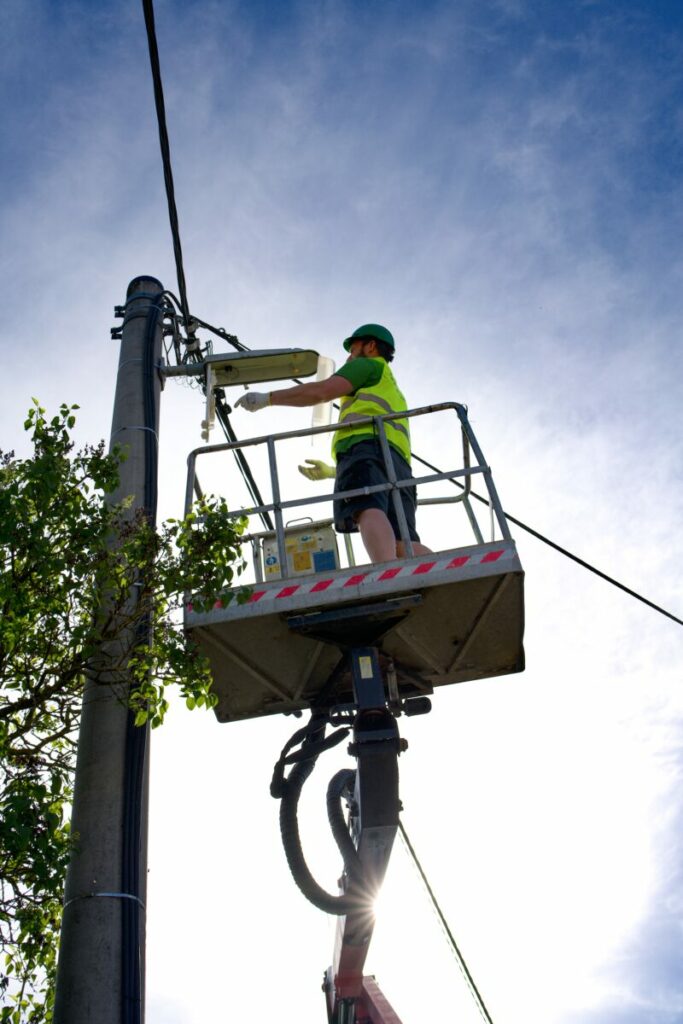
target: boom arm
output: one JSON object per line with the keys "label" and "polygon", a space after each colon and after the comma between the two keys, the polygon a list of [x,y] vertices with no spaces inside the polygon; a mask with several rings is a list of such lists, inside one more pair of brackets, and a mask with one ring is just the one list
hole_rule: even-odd
{"label": "boom arm", "polygon": [[373,1024],[401,1024],[373,978],[362,976],[375,921],[373,902],[385,875],[398,826],[399,804],[397,755],[408,746],[399,736],[395,718],[388,709],[376,650],[372,648],[355,648],[351,653],[353,685],[358,711],[354,724],[354,740],[348,751],[358,759],[350,825],[361,866],[360,881],[346,873],[341,880],[342,892],[358,904],[358,909],[339,918],[332,966],[327,970],[324,983],[330,1024],[360,1024],[367,1021]]}

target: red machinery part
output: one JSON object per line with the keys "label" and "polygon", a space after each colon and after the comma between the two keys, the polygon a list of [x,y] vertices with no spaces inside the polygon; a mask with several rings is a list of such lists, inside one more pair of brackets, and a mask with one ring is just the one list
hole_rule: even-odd
{"label": "red machinery part", "polygon": [[371,1024],[403,1024],[387,999],[381,991],[373,976],[364,976],[362,984],[361,995],[356,1005],[356,1024],[365,1024],[366,1019]]}

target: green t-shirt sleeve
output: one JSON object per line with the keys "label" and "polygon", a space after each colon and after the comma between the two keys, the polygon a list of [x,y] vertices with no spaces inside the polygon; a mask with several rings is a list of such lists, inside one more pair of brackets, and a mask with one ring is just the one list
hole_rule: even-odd
{"label": "green t-shirt sleeve", "polygon": [[382,376],[383,367],[381,363],[374,359],[360,357],[346,363],[335,371],[335,375],[340,376],[352,383],[354,392],[363,387],[369,387],[379,383]]}

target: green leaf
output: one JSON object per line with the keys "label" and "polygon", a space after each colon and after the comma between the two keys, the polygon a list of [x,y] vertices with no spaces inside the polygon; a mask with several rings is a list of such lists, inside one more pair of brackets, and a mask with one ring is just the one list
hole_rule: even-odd
{"label": "green leaf", "polygon": [[[34,451],[26,460],[7,456],[0,464],[0,597],[3,609],[0,626],[0,838],[3,893],[19,893],[13,905],[0,901],[0,920],[14,920],[20,943],[13,946],[0,928],[0,947],[13,982],[30,994],[27,1024],[48,1023],[52,997],[65,870],[71,850],[82,841],[71,833],[65,813],[72,795],[76,738],[85,678],[104,688],[116,680],[120,692],[127,693],[136,725],[161,726],[171,705],[166,689],[170,686],[190,710],[216,706],[208,662],[183,632],[181,611],[187,590],[197,605],[211,608],[217,599],[243,598],[248,589],[229,590],[242,569],[240,539],[247,521],[232,516],[223,498],[206,497],[183,519],[173,519],[154,530],[129,497],[115,505],[106,497],[117,489],[125,452],[117,445],[108,456],[102,443],[76,451],[71,437],[77,406],[60,405],[59,416],[48,417],[36,398],[24,421]],[[0,1021],[12,1021],[17,1005],[1,1008]]]}

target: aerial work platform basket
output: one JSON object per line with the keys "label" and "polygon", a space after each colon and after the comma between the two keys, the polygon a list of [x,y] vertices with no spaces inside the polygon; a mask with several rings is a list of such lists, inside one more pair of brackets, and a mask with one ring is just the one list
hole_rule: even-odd
{"label": "aerial work platform basket", "polygon": [[[392,702],[428,695],[441,685],[522,671],[524,667],[523,636],[523,572],[493,481],[462,404],[444,403],[399,414],[413,419],[451,410],[458,417],[463,459],[457,468],[415,477],[414,481],[396,481],[383,423],[397,414],[368,418],[382,445],[389,483],[347,493],[346,497],[378,490],[390,490],[407,558],[377,565],[356,565],[348,534],[344,548],[346,565],[340,563],[330,518],[288,529],[284,519],[289,510],[332,501],[332,493],[284,500],[281,496],[276,455],[277,442],[335,430],[334,425],[294,431],[195,449],[188,459],[186,512],[199,488],[196,469],[197,459],[233,449],[263,446],[267,449],[273,500],[270,504],[235,510],[235,516],[273,512],[275,530],[247,533],[243,539],[251,548],[255,581],[245,603],[233,601],[237,590],[227,592],[211,611],[199,612],[187,603],[184,625],[210,661],[218,703],[214,711],[219,721],[228,722],[271,714],[296,712],[313,707],[340,707],[353,703],[353,690],[346,652],[354,645],[376,646]],[[454,490],[444,496],[419,500],[418,505],[446,505],[464,508],[474,542],[425,555],[414,555],[399,497],[401,487],[446,481]],[[485,540],[472,507],[472,480],[479,475],[485,484],[490,512],[490,536]]]}

